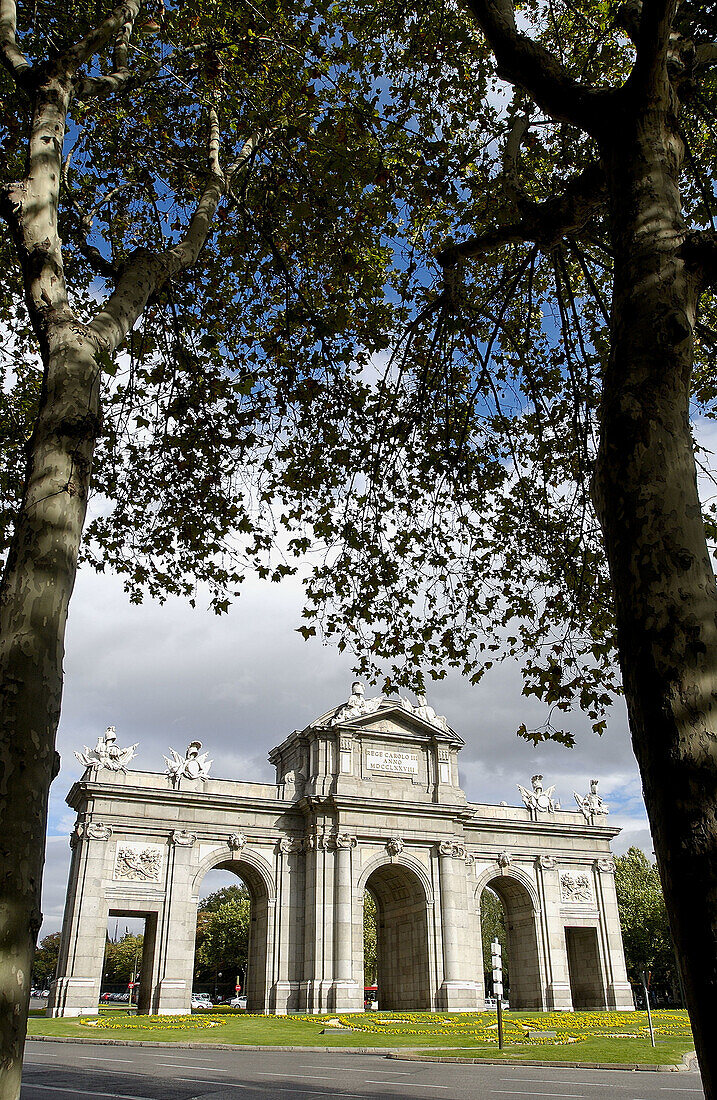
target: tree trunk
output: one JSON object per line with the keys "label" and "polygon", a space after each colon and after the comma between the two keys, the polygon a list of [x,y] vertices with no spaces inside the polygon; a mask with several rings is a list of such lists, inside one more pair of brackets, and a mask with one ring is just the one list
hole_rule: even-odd
{"label": "tree trunk", "polygon": [[28,448],[27,474],[24,495],[0,590],[0,1100],[18,1100],[34,947],[41,920],[40,901],[49,787],[58,769],[55,738],[60,712],[65,626],[85,514],[91,461],[99,425],[98,339],[79,323],[68,308],[57,227],[60,163],[70,85],[60,77],[51,77],[37,93],[25,180],[10,187],[3,204],[23,269],[26,299],[43,355],[44,375],[39,414]]}
{"label": "tree trunk", "polygon": [[27,488],[0,593],[0,758],[2,781],[0,788],[0,962],[0,1048],[2,1075],[1,1100],[14,1100],[18,1097],[33,954],[41,919],[40,897],[49,786],[60,764],[54,748],[61,703],[65,626],[85,514],[91,459],[98,428],[98,369],[94,357],[97,345],[67,318],[51,325],[50,352],[41,414],[31,445]]}
{"label": "tree trunk", "polygon": [[631,131],[610,138],[610,148],[603,150],[611,198],[611,227],[615,257],[611,358],[606,369],[601,416],[601,440],[594,484],[595,503],[603,530],[616,604],[619,651],[631,731],[696,1042],[706,1097],[717,1099],[717,1047],[714,1041],[714,1007],[717,1002],[717,593],[700,510],[689,416],[690,377],[699,282],[680,255],[684,232],[677,181],[683,150],[671,112],[652,104]]}

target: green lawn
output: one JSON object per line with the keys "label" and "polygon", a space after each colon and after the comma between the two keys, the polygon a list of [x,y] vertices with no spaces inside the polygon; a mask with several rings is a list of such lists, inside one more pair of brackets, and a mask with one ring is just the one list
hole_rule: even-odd
{"label": "green lawn", "polygon": [[[657,1044],[653,1049],[650,1044],[645,1013],[588,1012],[582,1013],[505,1013],[506,1045],[502,1053],[498,1049],[495,1013],[373,1013],[332,1016],[254,1016],[243,1013],[197,1013],[190,1017],[134,1017],[114,1009],[98,1016],[79,1019],[50,1019],[35,1016],[29,1021],[28,1035],[145,1040],[169,1042],[188,1041],[245,1045],[262,1045],[410,1048],[439,1056],[496,1057],[601,1062],[679,1063],[683,1054],[694,1048],[687,1012],[672,1010],[653,1013]],[[322,1035],[330,1020],[339,1020],[352,1030],[330,1029]]]}

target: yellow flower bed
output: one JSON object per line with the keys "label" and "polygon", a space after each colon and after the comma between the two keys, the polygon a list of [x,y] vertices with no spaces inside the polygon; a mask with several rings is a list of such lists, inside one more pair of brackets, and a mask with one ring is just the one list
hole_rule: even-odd
{"label": "yellow flower bed", "polygon": [[101,1030],[123,1029],[138,1030],[185,1030],[189,1028],[202,1029],[214,1027],[224,1022],[221,1018],[208,1016],[176,1015],[159,1015],[155,1016],[128,1014],[124,1016],[101,1016],[97,1018],[81,1018],[77,1021],[83,1025]]}
{"label": "yellow flower bed", "polygon": [[[504,1039],[507,1044],[539,1046],[581,1042],[592,1036],[606,1038],[613,1037],[617,1028],[630,1037],[641,1038],[649,1033],[646,1013],[604,1012],[557,1012],[541,1013],[526,1019],[505,1015],[504,1020]],[[494,1013],[469,1013],[446,1017],[424,1013],[391,1013],[390,1018],[370,1017],[363,1015],[345,1015],[337,1017],[341,1024],[356,1031],[383,1035],[450,1036],[454,1039],[464,1037],[480,1043],[497,1044],[497,1027]],[[653,1013],[654,1030],[658,1034],[674,1036],[689,1036],[690,1028],[686,1013],[658,1011]],[[538,1034],[552,1031],[556,1034]]]}

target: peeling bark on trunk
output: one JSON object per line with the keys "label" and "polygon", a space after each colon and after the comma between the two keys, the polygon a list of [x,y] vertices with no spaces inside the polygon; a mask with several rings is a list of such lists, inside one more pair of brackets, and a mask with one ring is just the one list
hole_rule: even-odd
{"label": "peeling bark on trunk", "polygon": [[717,1050],[714,1043],[714,1006],[717,1001],[717,605],[715,579],[707,548],[698,495],[689,412],[693,338],[700,287],[697,275],[686,266],[680,251],[685,234],[677,182],[683,151],[671,110],[656,106],[634,114],[640,118],[634,129],[611,138],[605,157],[610,195],[615,274],[612,312],[612,351],[604,382],[600,448],[594,485],[596,507],[602,525],[616,603],[621,664],[634,750],[640,766],[643,788],[708,1100],[717,1098]]}

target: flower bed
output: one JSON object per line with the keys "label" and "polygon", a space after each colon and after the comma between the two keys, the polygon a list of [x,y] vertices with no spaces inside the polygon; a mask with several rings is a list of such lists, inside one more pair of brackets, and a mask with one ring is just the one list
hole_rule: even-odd
{"label": "flower bed", "polygon": [[101,1016],[97,1018],[81,1018],[77,1021],[82,1025],[100,1030],[120,1029],[125,1030],[154,1030],[161,1031],[170,1030],[203,1029],[218,1026],[225,1021],[219,1018],[206,1015],[199,1016],[189,1015],[157,1015],[159,1016],[127,1014],[120,1016]]}

